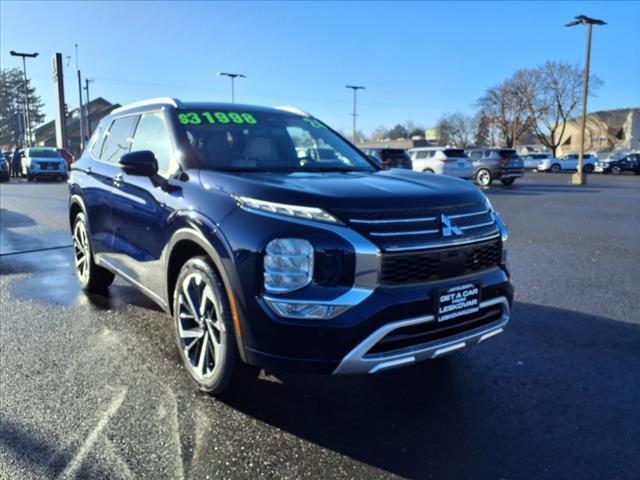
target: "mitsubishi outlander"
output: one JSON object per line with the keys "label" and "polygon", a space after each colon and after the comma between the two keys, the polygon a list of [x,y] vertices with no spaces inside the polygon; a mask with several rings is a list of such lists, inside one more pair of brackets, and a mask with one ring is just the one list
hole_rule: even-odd
{"label": "mitsubishi outlander", "polygon": [[86,291],[104,291],[118,275],[139,289],[173,317],[177,348],[188,373],[201,390],[219,394],[245,365],[310,373],[345,374],[374,373],[434,358],[484,341],[502,332],[510,317],[513,290],[506,262],[506,228],[483,192],[465,180],[402,169],[385,170],[321,121],[293,107],[269,108],[223,103],[186,103],[173,99],[152,99],[116,109],[102,120],[82,155],[71,168],[69,215],[78,279]]}

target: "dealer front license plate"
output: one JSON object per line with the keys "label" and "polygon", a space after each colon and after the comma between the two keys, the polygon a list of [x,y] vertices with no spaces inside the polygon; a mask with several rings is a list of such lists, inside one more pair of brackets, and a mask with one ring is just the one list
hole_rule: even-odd
{"label": "dealer front license plate", "polygon": [[480,308],[480,283],[468,283],[440,290],[436,297],[437,301],[436,314],[437,321],[441,322],[472,314],[478,312]]}

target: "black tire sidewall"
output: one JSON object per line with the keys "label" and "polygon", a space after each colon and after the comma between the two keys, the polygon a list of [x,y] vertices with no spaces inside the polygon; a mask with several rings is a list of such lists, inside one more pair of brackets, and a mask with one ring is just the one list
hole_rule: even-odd
{"label": "black tire sidewall", "polygon": [[[206,257],[194,257],[187,261],[181,269],[176,282],[173,294],[173,308],[174,330],[178,353],[189,376],[199,389],[210,394],[216,394],[222,392],[230,382],[239,359],[233,323],[233,318],[228,297],[220,276],[211,263]],[[191,273],[196,271],[201,273],[218,297],[222,308],[222,320],[225,326],[226,348],[222,357],[222,365],[210,381],[204,383],[193,375],[189,362],[185,357],[182,351],[182,344],[178,333],[179,311],[179,294],[183,280]]]}

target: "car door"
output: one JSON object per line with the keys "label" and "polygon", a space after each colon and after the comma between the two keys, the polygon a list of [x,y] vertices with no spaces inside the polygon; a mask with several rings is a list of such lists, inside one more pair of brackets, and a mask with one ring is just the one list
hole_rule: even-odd
{"label": "car door", "polygon": [[85,154],[89,157],[89,162],[82,161],[75,164],[73,168],[83,172],[81,188],[83,199],[88,216],[89,227],[94,253],[102,260],[104,255],[113,254],[113,236],[112,227],[111,196],[114,179],[120,170],[117,164],[117,159],[129,150],[129,142],[135,118],[129,117],[115,119],[103,132],[99,130]]}
{"label": "car door", "polygon": [[570,154],[565,157],[565,159],[562,163],[561,166],[563,170],[577,170],[578,160],[578,155],[576,154]]}
{"label": "car door", "polygon": [[154,153],[158,162],[158,175],[154,177],[132,175],[120,170],[114,181],[111,200],[114,255],[112,259],[114,266],[122,273],[143,287],[149,293],[162,299],[162,274],[161,255],[169,234],[165,228],[170,210],[167,206],[167,196],[166,183],[169,171],[174,167],[173,154],[174,149],[163,111],[156,111],[140,114],[132,136],[130,152],[148,150]]}

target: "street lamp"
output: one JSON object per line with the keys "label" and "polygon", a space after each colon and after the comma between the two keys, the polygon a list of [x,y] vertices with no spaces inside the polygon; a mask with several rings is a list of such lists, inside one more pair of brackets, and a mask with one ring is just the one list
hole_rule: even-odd
{"label": "street lamp", "polygon": [[218,72],[217,75],[220,76],[226,76],[230,78],[231,80],[231,103],[235,103],[234,82],[235,78],[245,78],[247,77],[243,74],[235,73],[222,72]]}
{"label": "street lamp", "polygon": [[27,146],[30,147],[31,143],[32,133],[31,128],[29,111],[28,90],[27,82],[26,61],[26,57],[32,58],[36,58],[39,54],[36,52],[30,54],[26,53],[20,53],[12,50],[10,53],[11,56],[17,56],[22,57],[23,63],[24,85],[25,107],[24,113],[27,135]]}
{"label": "street lamp", "polygon": [[353,117],[353,121],[352,140],[355,145],[356,142],[356,115],[357,117],[356,108],[357,90],[365,89],[365,86],[346,85],[345,88],[353,89],[353,111],[352,115]]}
{"label": "street lamp", "polygon": [[592,25],[606,25],[604,21],[588,17],[584,15],[574,16],[575,20],[564,25],[567,27],[578,25],[588,25],[588,31],[586,57],[586,61],[582,107],[582,112],[581,125],[580,129],[581,133],[580,147],[577,171],[572,177],[572,183],[575,185],[584,185],[586,182],[586,178],[583,172],[584,142],[586,123],[586,116],[588,89],[588,85],[590,68],[590,57],[592,30]]}

